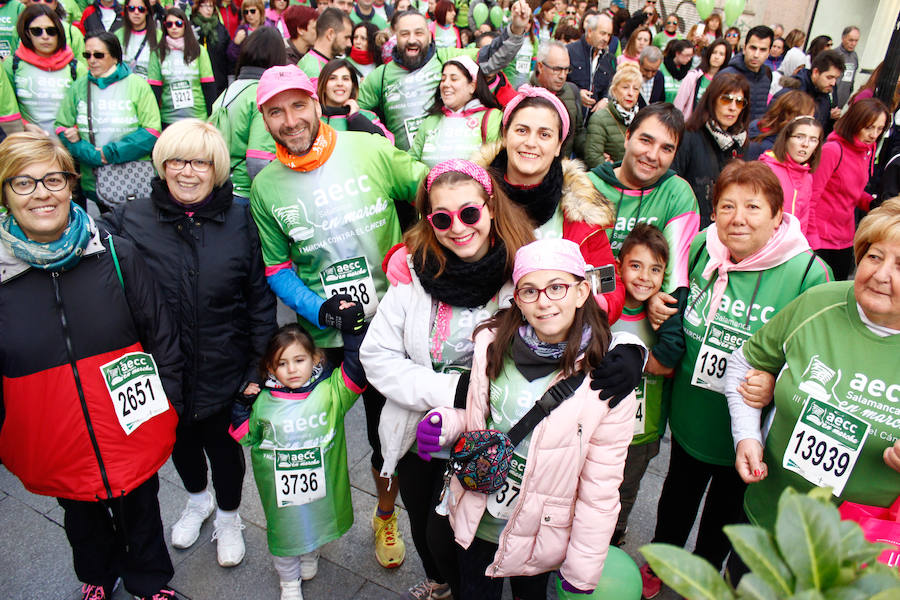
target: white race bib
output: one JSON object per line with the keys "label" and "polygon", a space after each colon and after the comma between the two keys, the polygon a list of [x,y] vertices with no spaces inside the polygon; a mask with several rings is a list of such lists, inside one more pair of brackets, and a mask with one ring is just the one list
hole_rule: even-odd
{"label": "white race bib", "polygon": [[839,497],[848,481],[868,434],[870,424],[826,402],[808,398],[795,425],[785,451],[782,466],[786,469],[797,473],[818,487],[832,487],[834,496]]}
{"label": "white race bib", "polygon": [[635,389],[637,404],[636,412],[633,429],[633,436],[638,436],[646,433],[646,377],[642,377],[639,384]]}
{"label": "white race bib", "polygon": [[326,497],[326,484],[323,453],[320,447],[291,450],[275,450],[275,458],[274,467],[275,473],[276,507],[298,506]]}
{"label": "white race bib", "polygon": [[169,404],[162,385],[154,359],[150,354],[139,352],[131,352],[99,367],[110,396],[117,417],[121,426],[128,436],[142,424],[155,416],[165,412],[169,409]]}
{"label": "white race bib", "polygon": [[703,343],[698,354],[691,380],[691,384],[697,387],[714,391],[720,393],[724,393],[724,379],[729,357],[734,350],[741,347],[751,334],[736,328],[712,321],[707,328]]}
{"label": "white race bib", "polygon": [[515,67],[517,72],[522,73],[529,73],[531,70],[531,66],[532,60],[530,53],[526,55],[517,55],[516,60]]}
{"label": "white race bib", "polygon": [[843,74],[842,78],[843,82],[851,83],[853,81],[855,72],[855,66],[851,66],[846,68]]}
{"label": "white race bib", "polygon": [[347,294],[351,296],[352,301],[362,305],[367,318],[374,316],[379,302],[376,292],[374,280],[372,277],[365,257],[357,257],[334,263],[320,273],[320,276],[327,298],[338,294]]}
{"label": "white race bib", "polygon": [[412,148],[415,136],[421,124],[424,120],[425,116],[409,117],[402,122],[404,126],[409,147]]}
{"label": "white race bib", "polygon": [[499,491],[489,496],[487,502],[487,511],[496,518],[502,520],[509,520],[520,496],[526,463],[526,459],[518,454],[513,454],[507,478],[502,487]]}
{"label": "white race bib", "polygon": [[194,98],[191,83],[187,81],[174,81],[170,87],[173,109],[181,109],[192,108],[194,105]]}

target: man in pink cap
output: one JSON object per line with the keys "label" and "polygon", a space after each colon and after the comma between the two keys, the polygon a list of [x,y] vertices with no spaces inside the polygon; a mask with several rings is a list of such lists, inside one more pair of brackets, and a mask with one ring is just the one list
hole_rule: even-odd
{"label": "man in pink cap", "polygon": [[[426,176],[427,168],[402,151],[395,149],[386,138],[361,132],[339,132],[319,121],[321,110],[312,81],[295,65],[271,67],[262,74],[257,90],[257,103],[266,127],[276,143],[276,158],[255,177],[250,192],[251,212],[257,224],[269,285],[282,301],[298,313],[298,320],[335,366],[341,363],[343,342],[340,331],[358,331],[374,315],[380,299],[390,286],[380,266],[387,251],[401,240],[401,229],[394,201],[412,203],[420,181]],[[377,428],[384,399],[371,385],[363,394],[369,441],[372,447],[372,467],[378,493],[378,505],[373,519],[377,561],[386,568],[398,567],[405,558],[405,547],[398,531],[394,504],[399,485],[378,476],[383,462]]]}

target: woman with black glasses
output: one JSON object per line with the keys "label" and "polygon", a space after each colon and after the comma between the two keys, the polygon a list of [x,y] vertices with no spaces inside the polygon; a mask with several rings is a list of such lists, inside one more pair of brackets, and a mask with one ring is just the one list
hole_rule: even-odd
{"label": "woman with black glasses", "polygon": [[142,77],[130,72],[123,60],[122,49],[117,38],[109,32],[90,32],[87,37],[85,56],[90,72],[76,81],[69,89],[59,108],[55,128],[61,140],[80,165],[82,190],[87,197],[97,202],[102,211],[107,208],[97,199],[94,169],[109,164],[118,164],[139,160],[148,160],[160,130],[159,110],[150,87]]}
{"label": "woman with black glasses", "polygon": [[700,229],[707,227],[711,221],[713,188],[720,172],[731,159],[743,157],[747,141],[747,129],[749,122],[749,85],[744,77],[726,72],[714,78],[685,126],[685,133],[672,164],[672,169],[687,181],[692,187],[700,208]]}
{"label": "woman with black glasses", "polygon": [[179,8],[166,8],[165,29],[161,44],[157,52],[152,55],[149,66],[148,81],[152,87],[160,106],[163,128],[182,118],[192,117],[206,119],[210,113],[212,104],[215,99],[215,81],[208,53],[205,48],[200,46],[183,12]]}
{"label": "woman with black glasses", "polygon": [[60,104],[67,90],[77,78],[85,74],[86,68],[77,61],[71,49],[67,46],[61,20],[51,7],[45,4],[33,4],[22,12],[16,28],[21,42],[14,54],[3,61],[3,67],[12,86],[11,93],[15,94],[20,113],[28,129],[53,135],[53,125]]}
{"label": "woman with black glasses", "polygon": [[156,52],[161,35],[155,20],[152,16],[152,8],[149,0],[127,0],[125,7],[126,12],[122,27],[114,32],[123,49],[123,60],[132,72],[138,74],[146,80],[148,75],[150,56]]}

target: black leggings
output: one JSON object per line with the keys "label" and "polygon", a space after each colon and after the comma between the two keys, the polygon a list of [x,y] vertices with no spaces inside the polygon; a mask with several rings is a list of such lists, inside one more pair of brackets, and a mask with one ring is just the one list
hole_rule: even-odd
{"label": "black leggings", "polygon": [[176,440],[172,456],[173,463],[187,491],[191,493],[198,493],[207,488],[207,455],[211,467],[213,484],[218,507],[225,511],[236,511],[240,505],[243,480],[246,466],[242,448],[228,433],[230,422],[230,407],[203,420],[191,422],[180,422],[176,430]]}
{"label": "black leggings", "polygon": [[847,279],[853,269],[855,261],[852,247],[841,249],[819,249],[814,252],[831,267],[835,281],[843,281]]}
{"label": "black leggings", "polygon": [[[459,558],[460,580],[461,587],[459,596],[453,594],[456,600],[501,600],[504,578],[491,578],[484,573],[494,559],[498,545],[475,537],[467,550],[456,545]],[[509,578],[514,600],[546,600],[550,572],[529,576],[514,576]]]}
{"label": "black leggings", "polygon": [[434,458],[430,461],[425,461],[409,451],[398,463],[399,487],[400,494],[409,517],[411,534],[417,551],[421,560],[427,577],[439,583],[449,583],[454,597],[458,599],[459,583],[458,568],[454,536],[447,517],[438,515],[435,511],[443,484],[443,475],[448,461]]}
{"label": "black leggings", "polygon": [[719,570],[732,547],[722,530],[723,525],[747,522],[743,509],[743,498],[746,487],[733,465],[727,466],[715,465],[693,458],[672,436],[671,455],[669,470],[665,480],[659,502],[654,542],[684,546],[687,541],[705,491],[709,487],[703,510],[699,515],[700,524],[694,553],[710,561]]}
{"label": "black leggings", "polygon": [[80,501],[58,498],[58,502],[64,511],[64,528],[72,550],[75,573],[79,580],[87,584],[103,586],[109,596],[117,578],[121,576],[128,592],[143,597],[150,597],[166,586],[174,572],[165,542],[157,495],[159,488],[157,475],[153,474],[149,479],[123,497],[100,501]]}

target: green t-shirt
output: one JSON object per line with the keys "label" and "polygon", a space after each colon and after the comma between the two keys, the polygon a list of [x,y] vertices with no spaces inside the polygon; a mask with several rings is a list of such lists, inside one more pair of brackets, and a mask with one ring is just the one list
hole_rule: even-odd
{"label": "green t-shirt", "polygon": [[17,0],[10,0],[0,5],[0,60],[4,59],[15,51],[18,46],[19,40],[16,28],[20,13],[25,10],[25,6]]}
{"label": "green t-shirt", "polygon": [[205,48],[201,47],[199,57],[189,64],[185,64],[183,50],[168,50],[161,65],[158,53],[152,53],[148,67],[148,82],[152,85],[162,86],[161,119],[164,124],[171,124],[180,119],[193,117],[205,120],[208,116],[201,83],[213,82],[214,78],[209,57]]}
{"label": "green t-shirt", "polygon": [[724,375],[730,355],[764,324],[801,293],[831,279],[827,266],[810,251],[802,252],[778,266],[762,271],[731,271],[720,305],[710,321],[707,317],[717,271],[706,280],[702,274],[709,259],[705,237],[714,230],[707,229],[697,235],[691,246],[691,263],[689,292],[682,322],[685,341],[685,353],[674,375],[669,423],[674,437],[691,456],[706,463],[727,466],[733,465],[735,458],[728,407],[724,394]]}
{"label": "green t-shirt", "polygon": [[[510,356],[507,354],[498,377],[490,382],[490,413],[486,423],[487,429],[494,429],[506,433],[528,412],[547,390],[557,374],[558,370],[552,372],[546,376],[529,381],[520,373]],[[489,496],[486,509],[475,533],[476,537],[495,544],[518,502],[532,435],[531,431],[514,450],[514,455],[506,485],[499,491]]]}
{"label": "green t-shirt", "polygon": [[[54,123],[58,111],[67,91],[76,78],[86,75],[86,68],[76,61],[74,71],[70,63],[55,71],[47,71],[30,64],[24,60],[17,60],[14,55],[3,61],[3,67],[14,87],[22,118],[42,128],[49,136],[55,136]],[[18,64],[14,70],[14,63]]]}
{"label": "green t-shirt", "polygon": [[660,72],[662,72],[664,78],[665,102],[673,102],[679,90],[681,82],[680,80],[676,80],[668,71],[664,63],[660,67]]}
{"label": "green t-shirt", "polygon": [[[660,376],[644,373],[639,384],[635,389],[637,403],[633,434],[632,445],[640,445],[649,443],[657,440],[665,428],[665,416],[663,408],[663,398],[664,378]],[[623,308],[622,317],[609,327],[612,332],[627,332],[637,335],[648,348],[652,348],[656,344],[657,338],[643,307],[635,309]]]}
{"label": "green t-shirt", "polygon": [[328,542],[339,538],[352,526],[353,520],[344,425],[344,416],[358,398],[358,392],[348,389],[341,368],[337,367],[309,393],[289,393],[264,390],[254,402],[247,435],[240,442],[251,448],[251,459],[254,475],[267,522],[267,536],[269,551],[276,556],[295,556],[312,551]]}
{"label": "green t-shirt", "polygon": [[655,35],[652,40],[652,44],[664,51],[669,42],[678,39],[684,39],[683,35],[679,33],[674,34],[676,35],[671,36],[664,31],[661,31]]}
{"label": "green t-shirt", "polygon": [[369,22],[375,24],[379,30],[384,30],[389,28],[389,23],[376,12],[373,13],[370,19],[366,20],[363,19],[358,15],[356,9],[350,11],[349,17],[354,25],[365,22]]}
{"label": "green t-shirt", "polygon": [[[836,503],[847,501],[888,508],[900,494],[900,475],[885,464],[881,455],[900,438],[900,335],[881,337],[870,331],[860,317],[852,282],[842,281],[816,287],[797,298],[776,315],[744,345],[743,354],[753,367],[778,375],[774,396],[774,413],[765,443],[764,459],[768,467],[768,477],[748,487],[745,497],[745,509],[752,522],[768,527],[774,524],[777,500],[788,485],[802,493],[820,484],[843,490],[831,499]],[[789,469],[804,470],[807,477]]]}
{"label": "green t-shirt", "polygon": [[[132,31],[127,46],[123,44],[125,28],[123,27],[116,30],[114,34],[122,45],[123,55],[123,62],[128,65],[132,72],[140,76],[145,79],[148,79],[150,59],[151,54],[154,54],[150,47],[149,42],[146,37],[146,29],[142,32],[136,32]],[[157,30],[156,35],[157,43],[161,38],[161,32]]]}
{"label": "green t-shirt", "polygon": [[[234,195],[244,198],[249,198],[251,181],[247,169],[247,153],[251,129],[254,121],[259,121],[261,128],[265,130],[261,112],[257,109],[256,100],[257,79],[236,79],[213,103],[213,117],[209,120],[216,121],[216,113],[222,106],[228,115],[218,120],[228,126],[221,133],[225,136],[230,155],[231,178]],[[265,149],[274,153],[274,142],[265,131],[269,146]]]}
{"label": "green t-shirt", "polygon": [[385,125],[395,138],[395,145],[402,150],[407,150],[412,146],[417,130],[426,117],[425,113],[432,104],[435,90],[440,82],[443,63],[456,56],[465,55],[477,60],[478,49],[437,48],[433,56],[420,68],[412,72],[408,71],[394,62],[379,66],[360,85],[358,103],[361,108],[371,110],[380,115]]}
{"label": "green t-shirt", "polygon": [[533,36],[530,37],[526,36],[519,50],[513,59],[503,70],[509,80],[512,87],[517,88],[523,84],[528,83],[532,73],[534,72],[540,41],[539,37]]}
{"label": "green t-shirt", "polygon": [[322,68],[328,62],[326,58],[321,55],[313,49],[310,49],[300,60],[297,65],[310,79],[315,86]]}
{"label": "green t-shirt", "polygon": [[[382,261],[388,250],[401,240],[401,231],[393,200],[413,202],[420,181],[427,173],[427,167],[391,146],[387,138],[367,133],[339,132],[333,153],[323,165],[309,172],[294,171],[275,159],[258,174],[251,187],[250,202],[252,214],[259,230],[264,262],[267,267],[292,263],[302,283],[322,298],[346,292],[362,303],[369,319],[389,285],[381,268]],[[322,329],[300,317],[300,321],[319,347],[341,347],[341,334],[335,329]]]}
{"label": "green t-shirt", "polygon": [[486,141],[494,141],[500,139],[500,128],[502,117],[502,111],[494,109],[488,109],[466,114],[442,115],[430,115],[423,121],[418,130],[412,146],[409,151],[410,155],[426,164],[430,168],[441,162],[454,158],[469,159],[481,146]]}

